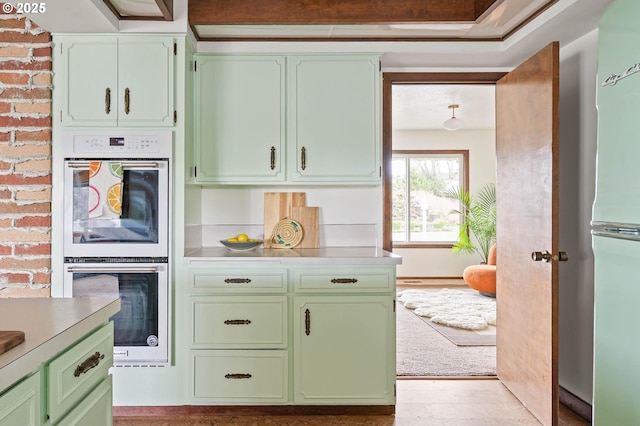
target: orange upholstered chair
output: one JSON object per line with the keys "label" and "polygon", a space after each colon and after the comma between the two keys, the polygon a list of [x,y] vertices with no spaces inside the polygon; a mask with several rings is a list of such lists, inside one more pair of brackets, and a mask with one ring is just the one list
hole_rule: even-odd
{"label": "orange upholstered chair", "polygon": [[463,273],[463,279],[470,287],[480,292],[480,294],[491,297],[495,297],[496,293],[496,262],[497,258],[496,247],[496,243],[490,248],[486,266],[485,264],[468,266]]}

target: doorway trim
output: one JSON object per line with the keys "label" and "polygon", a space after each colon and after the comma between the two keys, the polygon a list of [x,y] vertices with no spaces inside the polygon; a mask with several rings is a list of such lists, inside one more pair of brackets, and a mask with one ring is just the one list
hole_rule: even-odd
{"label": "doorway trim", "polygon": [[487,84],[495,85],[498,80],[504,76],[507,72],[471,72],[467,73],[455,72],[424,73],[420,72],[383,72],[382,78],[383,84],[382,94],[383,152],[382,156],[383,168],[383,249],[392,252],[392,230],[391,221],[392,210],[391,206],[392,202],[392,85],[397,84]]}

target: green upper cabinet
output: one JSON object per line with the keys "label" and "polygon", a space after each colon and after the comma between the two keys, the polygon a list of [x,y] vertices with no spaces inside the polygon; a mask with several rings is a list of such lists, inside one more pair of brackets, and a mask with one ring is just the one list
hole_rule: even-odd
{"label": "green upper cabinet", "polygon": [[195,54],[195,75],[195,180],[200,182],[243,183],[284,181],[285,133],[285,58],[281,56],[216,56]]}
{"label": "green upper cabinet", "polygon": [[358,183],[375,184],[381,181],[381,111],[379,55],[238,55],[196,54],[195,111],[195,162],[194,183],[236,183],[241,184],[282,183]]}
{"label": "green upper cabinet", "polygon": [[121,126],[125,127],[174,126],[174,39],[169,37],[125,36],[61,36],[55,38],[54,63],[58,93],[62,93],[57,106],[60,110],[60,120],[64,126]]}
{"label": "green upper cabinet", "polygon": [[289,58],[289,108],[288,135],[292,175],[289,180],[299,182],[379,182],[381,173],[380,158],[380,77],[378,56],[297,56]]}

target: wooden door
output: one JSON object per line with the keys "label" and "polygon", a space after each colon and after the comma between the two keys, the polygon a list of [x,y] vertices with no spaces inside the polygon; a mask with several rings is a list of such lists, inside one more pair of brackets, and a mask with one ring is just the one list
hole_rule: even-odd
{"label": "wooden door", "polygon": [[497,211],[497,247],[498,257],[497,280],[497,312],[499,328],[497,332],[497,373],[499,378],[523,404],[545,425],[558,424],[558,261],[534,262],[531,255],[534,251],[558,253],[558,150],[559,43],[553,42],[497,82],[496,93]]}

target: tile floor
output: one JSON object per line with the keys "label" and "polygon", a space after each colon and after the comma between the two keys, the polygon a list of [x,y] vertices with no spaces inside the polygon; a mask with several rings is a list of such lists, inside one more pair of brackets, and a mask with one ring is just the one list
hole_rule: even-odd
{"label": "tile floor", "polygon": [[[424,425],[441,426],[484,426],[541,425],[498,380],[489,379],[483,380],[408,380],[402,379],[397,381],[397,403],[395,416],[206,416],[160,417],[114,417],[114,426],[185,426],[189,425],[202,426],[206,425],[227,426],[259,426],[266,425],[291,426],[295,425],[308,426],[360,425],[383,426],[420,426]],[[561,406],[559,426],[582,426],[590,424],[565,408]]]}

